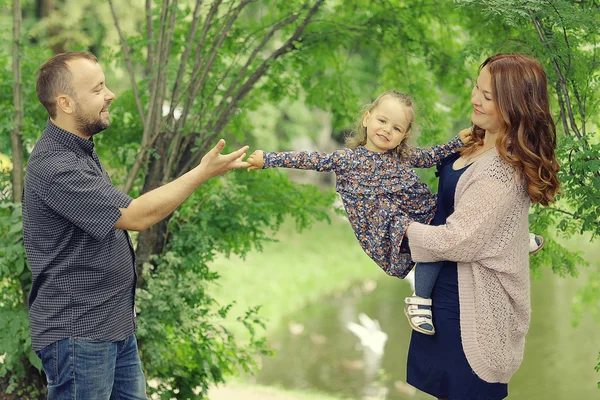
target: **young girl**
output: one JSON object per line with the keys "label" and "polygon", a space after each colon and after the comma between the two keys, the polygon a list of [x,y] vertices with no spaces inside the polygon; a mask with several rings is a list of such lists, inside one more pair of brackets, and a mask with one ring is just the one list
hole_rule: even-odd
{"label": "young girl", "polygon": [[[414,266],[404,236],[408,224],[413,221],[429,223],[435,213],[436,198],[411,167],[425,168],[432,167],[462,147],[469,137],[471,130],[465,129],[449,142],[427,149],[409,148],[407,141],[414,117],[413,101],[405,94],[391,90],[383,93],[366,107],[354,133],[347,140],[348,148],[330,153],[308,152],[264,152],[258,149],[248,158],[249,170],[278,167],[334,172],[336,176],[336,191],[340,194],[352,228],[364,252],[389,275],[403,279]],[[419,297],[426,301],[431,295],[419,290],[416,294],[414,307],[407,307],[407,315],[413,328],[427,334],[433,334],[434,330],[431,321],[430,301],[422,305]],[[425,278],[435,281],[437,274],[432,270]],[[420,263],[419,268],[427,271],[428,263]],[[434,286],[427,284],[422,287]]]}

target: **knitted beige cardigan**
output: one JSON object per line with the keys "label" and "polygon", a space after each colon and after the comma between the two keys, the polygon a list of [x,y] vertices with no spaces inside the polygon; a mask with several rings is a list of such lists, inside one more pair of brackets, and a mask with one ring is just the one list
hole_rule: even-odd
{"label": "knitted beige cardigan", "polygon": [[530,201],[523,183],[512,166],[501,159],[495,147],[471,165],[458,180],[455,196],[455,210],[444,225],[432,226],[411,222],[408,232],[409,241],[413,260],[423,262],[446,260],[458,262],[458,279],[461,335],[464,352],[473,371],[485,381],[507,383],[522,362],[524,350],[525,337],[530,321],[530,292],[528,246],[528,212]]}

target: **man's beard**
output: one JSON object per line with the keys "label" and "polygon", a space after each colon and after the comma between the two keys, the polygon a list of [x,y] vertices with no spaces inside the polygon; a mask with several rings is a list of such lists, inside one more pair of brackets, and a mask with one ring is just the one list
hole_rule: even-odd
{"label": "man's beard", "polygon": [[90,137],[106,129],[110,126],[110,121],[103,120],[99,114],[95,116],[84,112],[78,103],[76,103],[76,107],[75,120],[78,131]]}

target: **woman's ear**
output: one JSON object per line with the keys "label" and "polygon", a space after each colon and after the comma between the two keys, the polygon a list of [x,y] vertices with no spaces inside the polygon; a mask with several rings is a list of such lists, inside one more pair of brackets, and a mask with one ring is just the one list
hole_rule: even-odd
{"label": "woman's ear", "polygon": [[363,127],[367,127],[370,116],[370,112],[368,111],[366,111],[364,116],[362,122]]}

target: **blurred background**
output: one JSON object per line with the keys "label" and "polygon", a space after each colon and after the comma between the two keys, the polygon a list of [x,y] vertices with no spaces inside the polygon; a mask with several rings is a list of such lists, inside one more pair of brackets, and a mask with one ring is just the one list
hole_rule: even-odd
{"label": "blurred background", "polygon": [[[300,150],[332,151],[344,147],[344,134],[355,125],[363,106],[384,90],[394,89],[411,94],[418,108],[410,143],[422,147],[446,141],[470,123],[470,94],[480,63],[497,52],[521,52],[537,58],[547,71],[557,129],[562,193],[555,205],[530,209],[530,230],[548,238],[544,250],[530,258],[532,279],[532,320],[523,364],[509,385],[510,399],[600,399],[600,272],[597,239],[600,229],[599,58],[600,6],[596,1],[428,0],[286,0],[141,1],[0,0],[0,293],[0,399],[43,399],[47,395],[40,361],[31,350],[26,306],[32,277],[23,250],[20,203],[27,158],[46,123],[47,114],[35,97],[35,78],[40,65],[52,55],[66,51],[91,51],[96,55],[117,98],[111,107],[111,128],[94,138],[97,150],[114,183],[134,198],[189,171],[221,137],[227,139],[227,152],[245,144],[267,151]],[[256,400],[428,399],[405,382],[406,355],[411,332],[402,311],[404,297],[412,293],[411,281],[388,277],[361,250],[342,211],[332,175],[305,171],[236,171],[205,183],[169,218],[135,237],[138,276],[137,301],[140,351],[152,399]],[[422,170],[422,178],[436,191],[433,170]]]}

